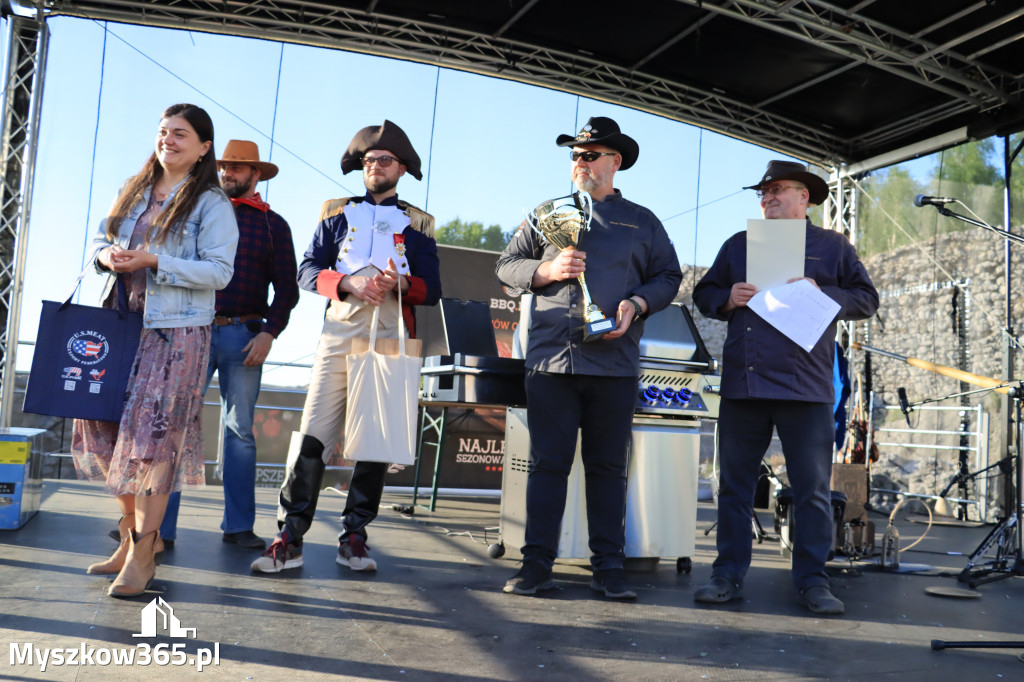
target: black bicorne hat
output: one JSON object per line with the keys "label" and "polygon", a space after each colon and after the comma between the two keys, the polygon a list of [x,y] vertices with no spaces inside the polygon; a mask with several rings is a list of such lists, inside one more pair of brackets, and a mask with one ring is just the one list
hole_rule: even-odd
{"label": "black bicorne hat", "polygon": [[362,169],[362,157],[368,151],[374,149],[386,150],[392,152],[406,168],[407,172],[418,180],[422,180],[421,161],[404,131],[391,121],[385,120],[382,126],[368,126],[356,133],[342,157],[340,164],[343,174]]}

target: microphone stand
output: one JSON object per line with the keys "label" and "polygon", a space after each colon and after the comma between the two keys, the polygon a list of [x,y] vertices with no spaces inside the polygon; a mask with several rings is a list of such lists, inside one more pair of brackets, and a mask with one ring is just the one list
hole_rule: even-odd
{"label": "microphone stand", "polygon": [[[962,582],[967,582],[970,587],[1016,575],[1024,575],[1024,564],[1022,560],[1021,543],[1022,538],[1020,516],[1022,505],[1021,487],[1024,480],[1021,467],[1022,405],[1024,401],[1024,382],[1020,382],[1017,388],[1011,392],[1015,404],[1017,437],[1016,452],[1013,457],[1016,461],[1016,507],[1013,513],[1004,517],[969,558],[968,563],[957,579]],[[935,639],[931,641],[931,650],[942,650],[952,648],[1010,648],[1015,649],[1024,647],[1024,641],[947,641]],[[996,557],[977,568],[973,563],[991,547],[995,547]],[[1009,565],[1012,557],[1013,565]]]}
{"label": "microphone stand", "polygon": [[995,233],[1007,240],[1015,242],[1019,244],[1024,244],[1024,237],[1012,233],[995,227],[983,221],[954,212],[944,206],[932,204],[941,215],[957,219],[961,221],[987,230]]}
{"label": "microphone stand", "polygon": [[[1015,467],[1015,487],[1007,475],[1007,499],[1014,499],[1014,508],[1008,511],[969,557],[966,565],[958,577],[958,581],[967,583],[971,587],[1015,576],[1024,576],[1024,557],[1022,553],[1022,529],[1021,519],[1022,501],[1022,486],[1024,482],[1024,472],[1021,467],[1022,449],[1021,439],[1024,434],[1024,426],[1021,421],[1024,416],[1024,382],[1018,382],[1018,386],[1010,392],[1014,402],[1016,424],[1015,453],[1012,457]],[[995,558],[979,563],[990,549],[995,551]]]}

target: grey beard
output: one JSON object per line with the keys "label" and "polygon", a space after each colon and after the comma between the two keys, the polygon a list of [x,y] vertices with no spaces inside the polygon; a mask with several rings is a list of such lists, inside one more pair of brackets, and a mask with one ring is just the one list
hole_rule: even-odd
{"label": "grey beard", "polygon": [[596,179],[591,176],[577,176],[575,183],[574,183],[579,191],[587,192],[590,193],[597,189],[598,185]]}

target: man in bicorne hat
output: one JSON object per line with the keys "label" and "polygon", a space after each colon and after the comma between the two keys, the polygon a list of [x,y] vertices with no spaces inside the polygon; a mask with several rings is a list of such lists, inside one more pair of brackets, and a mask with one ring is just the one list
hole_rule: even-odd
{"label": "man in bicorne hat", "polygon": [[[589,193],[594,201],[589,231],[581,233],[579,247],[560,250],[529,228],[520,229],[500,256],[495,269],[499,280],[509,288],[534,294],[526,360],[527,421],[530,438],[530,465],[527,483],[525,543],[521,570],[506,583],[504,592],[526,595],[553,588],[552,569],[557,553],[569,475],[575,455],[578,431],[582,432],[581,451],[585,473],[588,532],[594,576],[590,588],[611,598],[634,599],[637,594],[627,586],[623,570],[627,448],[632,428],[639,374],[639,343],[645,317],[668,306],[676,296],[682,277],[675,250],[662,224],[650,210],[626,200],[612,184],[615,172],[630,168],[638,158],[639,146],[609,118],[594,117],[575,135],[560,135],[555,144],[571,148],[571,177],[578,191]],[[584,343],[584,299],[577,277],[585,271],[592,273],[586,283],[596,305],[615,322],[613,330]]]}
{"label": "man in bicorne hat", "polygon": [[[218,373],[223,429],[222,476],[225,507],[221,525],[223,542],[249,548],[265,548],[266,542],[254,533],[255,503],[256,444],[253,429],[255,407],[261,384],[262,368],[274,341],[286,327],[300,295],[296,281],[296,262],[291,231],[287,222],[264,201],[256,190],[258,181],[271,179],[279,173],[277,165],[260,160],[257,143],[244,140],[230,140],[217,162],[221,186],[233,204],[239,232],[234,274],[228,286],[216,293],[216,315],[212,324],[211,345],[206,384],[210,384],[214,371]],[[160,530],[165,543],[175,540],[180,493],[173,493]],[[267,303],[270,286],[274,291],[272,303]]]}
{"label": "man in bicorne hat", "polygon": [[709,270],[694,289],[693,300],[703,315],[729,322],[724,348],[719,425],[720,488],[718,496],[717,557],[713,564],[711,582],[695,591],[696,602],[715,604],[742,598],[742,583],[751,562],[753,501],[763,456],[776,428],[784,451],[788,478],[794,495],[794,545],[792,555],[792,579],[802,604],[818,615],[841,615],[845,605],[831,593],[825,567],[834,537],[830,483],[833,445],[835,437],[833,372],[836,320],[862,320],[874,314],[880,304],[878,295],[852,244],[843,234],[814,226],[806,216],[807,206],[821,204],[829,194],[826,182],[799,162],[771,160],[760,182],[744,189],[756,189],[764,219],[806,219],[804,278],[841,306],[840,312],[809,353],[754,313],[747,305],[758,289],[746,281],[747,246],[746,231],[735,234],[725,242]]}
{"label": "man in bicorne hat", "polygon": [[[273,573],[302,565],[302,538],[312,524],[326,462],[336,451],[345,422],[347,390],[347,357],[355,337],[367,337],[374,307],[381,305],[378,338],[396,338],[398,332],[397,289],[401,289],[402,314],[411,337],[415,335],[414,305],[436,305],[442,295],[433,217],[397,198],[397,183],[407,172],[420,181],[420,160],[403,130],[386,119],[382,125],[365,127],[355,135],[340,161],[343,174],[362,168],[366,195],[326,201],[322,207],[319,223],[297,272],[300,287],[328,298],[324,325],[315,357],[299,432],[293,434],[287,460],[286,477],[279,495],[278,524],[280,531],[272,544],[251,566],[254,571]],[[368,555],[366,526],[377,516],[388,464],[362,461],[355,464],[348,492],[336,562],[356,571],[376,571],[376,561]]]}

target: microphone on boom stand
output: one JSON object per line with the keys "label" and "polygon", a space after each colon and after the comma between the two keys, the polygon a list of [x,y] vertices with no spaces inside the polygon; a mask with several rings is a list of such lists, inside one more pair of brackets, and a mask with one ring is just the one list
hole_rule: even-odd
{"label": "microphone on boom stand", "polygon": [[900,386],[897,390],[898,398],[900,409],[906,419],[908,427],[912,428],[910,423],[909,414],[911,410],[907,396],[906,389]]}
{"label": "microphone on boom stand", "polygon": [[913,204],[918,207],[922,207],[928,205],[932,205],[941,207],[948,203],[954,203],[958,201],[956,198],[929,196],[919,194],[914,197]]}

